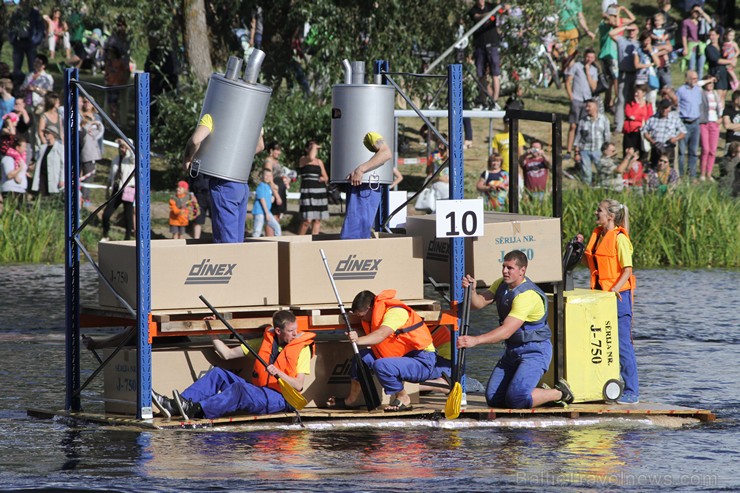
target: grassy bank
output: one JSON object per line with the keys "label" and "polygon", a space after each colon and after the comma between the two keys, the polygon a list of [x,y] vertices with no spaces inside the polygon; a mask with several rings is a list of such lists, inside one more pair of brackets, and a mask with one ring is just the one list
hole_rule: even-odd
{"label": "grassy bank", "polygon": [[[642,194],[633,192],[611,193],[585,187],[566,191],[563,198],[563,238],[569,239],[579,232],[587,237],[595,224],[594,212],[599,201],[605,198],[614,198],[629,208],[630,234],[634,247],[634,259],[636,268],[673,267],[701,268],[712,267],[740,268],[740,243],[737,238],[740,233],[740,201],[731,199],[714,185],[683,185],[667,196],[652,193]],[[542,206],[533,207],[525,203],[522,209],[524,213],[549,215],[549,206],[542,210]]]}
{"label": "grassy bank", "polygon": [[[565,242],[578,233],[588,236],[594,225],[594,211],[598,202],[608,196],[625,204],[630,210],[630,233],[634,246],[635,267],[640,268],[673,267],[696,268],[739,268],[740,262],[740,201],[729,198],[714,185],[683,185],[669,195],[643,194],[632,191],[613,193],[584,187],[565,190],[563,197],[563,237]],[[64,226],[63,207],[60,202],[38,201],[21,211],[16,211],[11,201],[6,201],[4,210],[0,215],[0,263],[58,263],[64,261]],[[531,202],[524,200],[521,205],[521,213],[546,216],[551,214],[551,202]],[[82,232],[82,242],[94,253],[99,236],[98,228],[94,227]],[[336,232],[341,226],[341,217],[337,216],[334,221],[328,221],[322,229],[324,233]],[[166,219],[152,217],[153,230],[167,231]],[[161,215],[166,213],[166,209],[160,207]],[[164,233],[158,237],[170,237]]]}

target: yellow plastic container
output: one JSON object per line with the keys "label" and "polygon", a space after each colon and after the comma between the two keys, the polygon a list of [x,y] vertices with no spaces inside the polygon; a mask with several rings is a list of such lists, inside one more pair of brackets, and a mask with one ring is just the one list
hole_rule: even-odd
{"label": "yellow plastic container", "polygon": [[617,302],[615,293],[580,289],[564,292],[565,310],[565,325],[563,337],[563,376],[568,381],[577,402],[615,401],[621,393],[617,314]]}

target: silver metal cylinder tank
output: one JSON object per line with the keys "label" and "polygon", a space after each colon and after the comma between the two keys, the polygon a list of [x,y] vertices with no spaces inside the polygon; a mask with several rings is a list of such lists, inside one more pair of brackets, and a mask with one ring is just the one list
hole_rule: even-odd
{"label": "silver metal cylinder tank", "polygon": [[226,75],[214,74],[210,78],[200,118],[209,113],[213,121],[213,131],[203,142],[196,156],[200,164],[199,172],[207,175],[238,182],[246,183],[249,177],[257,145],[271,95],[272,88],[253,82],[259,70],[259,65],[264,57],[263,52],[261,56],[253,54],[245,69],[245,81],[238,78],[239,66],[230,60]]}
{"label": "silver metal cylinder tank", "polygon": [[[380,133],[392,152],[395,148],[394,108],[395,90],[392,86],[356,83],[348,84],[335,84],[332,88],[331,164],[330,181],[334,183],[348,183],[347,177],[359,165],[371,158],[373,153],[366,148],[363,143],[364,136],[371,131]],[[363,183],[391,184],[393,180],[393,163],[391,159],[378,168],[363,175]],[[345,73],[345,81],[353,79]],[[349,69],[349,65],[345,64],[345,71]]]}

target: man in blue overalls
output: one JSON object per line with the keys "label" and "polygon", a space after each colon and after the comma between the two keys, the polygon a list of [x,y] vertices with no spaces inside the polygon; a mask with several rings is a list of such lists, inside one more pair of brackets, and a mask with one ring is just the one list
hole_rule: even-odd
{"label": "man in blue overalls", "polygon": [[[525,276],[528,260],[523,252],[515,250],[505,254],[502,270],[503,277],[494,282],[488,290],[481,294],[473,290],[471,294],[471,308],[481,309],[495,301],[499,317],[499,326],[489,332],[476,336],[462,336],[457,339],[457,348],[473,347],[479,344],[491,344],[504,341],[506,348],[504,354],[493,369],[486,388],[486,402],[491,407],[522,409],[533,408],[549,402],[560,401],[567,404],[573,402],[574,397],[566,381],[561,378],[554,389],[537,388],[537,384],[549,367],[552,356],[551,333],[547,321],[547,299],[543,291]],[[466,275],[462,280],[463,288],[477,283],[472,276]]]}
{"label": "man in blue overalls", "polygon": [[[209,176],[209,186],[211,198],[211,213],[213,237],[213,243],[238,243],[244,241],[244,235],[248,201],[249,197],[249,188],[247,183],[241,183],[220,178]],[[191,164],[202,143],[214,130],[214,123],[210,114],[204,114],[186,146],[183,162],[185,170],[189,172]],[[261,132],[255,153],[261,152],[264,148],[264,142]]]}
{"label": "man in blue overalls", "polygon": [[373,155],[369,160],[357,166],[347,178],[349,182],[346,201],[346,214],[340,235],[340,239],[366,239],[370,237],[372,226],[379,207],[381,196],[379,183],[362,183],[364,174],[381,166],[392,157],[392,152],[382,136],[375,132],[368,132],[363,139],[363,144]]}

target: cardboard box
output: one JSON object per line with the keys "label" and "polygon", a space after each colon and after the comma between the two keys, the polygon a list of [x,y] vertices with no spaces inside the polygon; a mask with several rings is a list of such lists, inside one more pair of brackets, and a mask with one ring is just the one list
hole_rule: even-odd
{"label": "cardboard box", "polygon": [[[485,212],[484,217],[484,237],[466,238],[465,244],[466,260],[466,273],[475,277],[479,284],[488,286],[501,277],[501,265],[505,254],[517,248],[527,254],[529,261],[527,275],[533,282],[555,282],[562,281],[562,264],[560,219],[554,218],[505,213]],[[406,230],[408,236],[421,236],[424,242],[424,271],[438,282],[449,282],[450,272],[450,254],[449,239],[436,239],[436,215],[408,216]]]}
{"label": "cardboard box", "polygon": [[305,235],[255,239],[251,241],[277,244],[279,257],[279,304],[297,306],[315,304],[337,304],[336,298],[319,251],[323,249],[343,303],[349,306],[356,294],[363,290],[369,290],[376,293],[386,289],[396,289],[398,299],[420,299],[424,298],[422,247],[421,239],[397,235],[385,235],[380,238],[363,240],[340,240],[331,235],[317,237]]}
{"label": "cardboard box", "polygon": [[[171,397],[173,388],[182,391],[213,367],[219,366],[233,371],[243,378],[251,380],[252,359],[242,358],[231,360],[224,360],[219,357],[211,344],[202,346],[152,348],[152,389],[161,394]],[[136,414],[136,399],[137,387],[136,372],[138,364],[137,348],[125,348],[117,353],[115,357],[104,369],[104,396],[106,413]],[[111,353],[112,349],[105,349],[103,352],[106,359]]]}
{"label": "cardboard box", "polygon": [[[198,296],[203,295],[216,307],[277,305],[278,301],[278,249],[275,243],[188,244],[183,240],[152,240],[151,245],[151,309],[203,309],[204,305]],[[131,241],[99,243],[99,264],[102,272],[121,296],[135,309],[136,297],[136,275],[137,263],[135,242]],[[118,307],[122,306],[105,283],[99,280],[99,305]]]}
{"label": "cardboard box", "polygon": [[[224,360],[219,357],[211,345],[185,347],[152,348],[152,388],[157,392],[169,397],[173,389],[182,391],[213,367],[217,366],[231,370],[244,379],[251,382],[252,369],[255,362],[254,358],[240,358],[232,360]],[[319,341],[315,345],[315,354],[311,362],[311,374],[305,377],[303,394],[308,402],[307,407],[323,406],[331,396],[344,397],[348,395],[350,384],[350,366],[353,355],[349,342]],[[104,370],[104,388],[105,412],[120,414],[136,414],[136,394],[137,390],[136,371],[138,362],[136,349],[128,348],[120,351]],[[411,398],[412,403],[419,403],[419,384],[406,383],[405,387]],[[375,380],[377,390],[382,399],[382,404],[389,405],[389,398]],[[107,349],[103,351],[106,359],[113,349]]]}
{"label": "cardboard box", "polygon": [[[349,342],[340,341],[317,341],[315,345],[315,356],[312,360],[311,373],[305,377],[303,394],[308,402],[307,407],[316,407],[323,406],[331,396],[344,398],[349,394],[350,384],[350,371],[353,354],[352,348]],[[404,386],[410,397],[413,404],[419,404],[419,384],[406,382]],[[376,379],[374,379],[379,396],[383,405],[389,405],[391,396],[385,394]]]}

